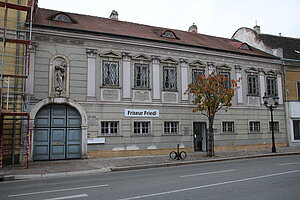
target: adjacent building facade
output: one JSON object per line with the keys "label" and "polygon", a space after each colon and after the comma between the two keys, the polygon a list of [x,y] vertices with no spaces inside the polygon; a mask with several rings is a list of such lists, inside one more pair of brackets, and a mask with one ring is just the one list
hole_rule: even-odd
{"label": "adjacent building facade", "polygon": [[260,34],[260,26],[255,26],[253,30],[248,28],[241,28],[236,31],[232,38],[240,41],[245,42],[256,48],[278,57],[281,59],[282,63],[283,75],[284,97],[286,113],[286,120],[288,137],[289,145],[294,146],[299,146],[300,144],[300,80],[300,38],[293,38],[264,34]]}
{"label": "adjacent building facade", "polygon": [[33,49],[30,56],[31,68],[28,84],[28,89],[31,95],[31,103],[30,112],[32,120],[32,160],[45,160],[87,157],[101,157],[156,154],[165,154],[178,145],[186,150],[205,151],[207,118],[199,113],[193,113],[192,97],[185,94],[189,84],[200,74],[218,73],[226,75],[231,79],[240,80],[238,88],[233,99],[233,105],[226,113],[223,109],[217,114],[215,122],[215,148],[234,148],[270,146],[271,140],[269,111],[264,106],[261,97],[266,93],[279,96],[280,100],[279,108],[275,110],[276,145],[287,145],[285,114],[283,103],[281,60],[254,48],[245,43],[230,39],[209,36],[197,33],[197,28],[194,24],[188,32],[119,21],[117,12],[113,12],[109,19],[37,8],[33,24]]}

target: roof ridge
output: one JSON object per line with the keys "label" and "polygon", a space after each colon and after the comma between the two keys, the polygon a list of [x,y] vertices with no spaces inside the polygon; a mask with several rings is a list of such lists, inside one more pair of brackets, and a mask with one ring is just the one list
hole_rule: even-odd
{"label": "roof ridge", "polygon": [[281,36],[269,34],[264,33],[260,33],[259,35],[263,35],[275,37],[282,38],[291,39],[296,40],[300,40],[300,38],[293,37],[289,36]]}

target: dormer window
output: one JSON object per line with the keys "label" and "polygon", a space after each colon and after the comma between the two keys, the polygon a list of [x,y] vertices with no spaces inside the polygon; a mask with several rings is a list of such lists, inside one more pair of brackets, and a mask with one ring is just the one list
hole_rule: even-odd
{"label": "dormer window", "polygon": [[176,35],[171,31],[166,31],[160,36],[168,38],[177,39]]}
{"label": "dormer window", "polygon": [[56,15],[53,19],[55,21],[57,21],[69,23],[73,23],[73,22],[70,17],[65,14],[60,14]]}
{"label": "dormer window", "polygon": [[248,44],[246,43],[242,43],[240,47],[239,48],[239,49],[251,51],[252,50]]}

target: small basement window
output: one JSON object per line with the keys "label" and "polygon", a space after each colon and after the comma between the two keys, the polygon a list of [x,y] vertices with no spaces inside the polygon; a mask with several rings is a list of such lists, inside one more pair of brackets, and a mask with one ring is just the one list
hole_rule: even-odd
{"label": "small basement window", "polygon": [[55,21],[59,21],[69,23],[73,23],[73,22],[70,18],[70,17],[64,14],[60,14],[56,15],[53,19]]}

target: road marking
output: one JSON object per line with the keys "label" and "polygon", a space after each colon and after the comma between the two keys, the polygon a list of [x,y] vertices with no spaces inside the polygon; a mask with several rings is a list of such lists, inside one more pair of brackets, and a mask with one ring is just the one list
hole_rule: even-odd
{"label": "road marking", "polygon": [[278,173],[265,175],[247,178],[234,180],[230,181],[221,182],[217,183],[199,186],[174,190],[164,192],[156,193],[146,195],[124,198],[118,200],[129,200],[140,199],[150,197],[175,193],[188,191],[206,188],[216,186],[224,185],[229,184],[242,182],[259,179],[266,178],[283,175],[300,172],[300,170],[295,170],[293,171],[289,171]]}
{"label": "road marking", "polygon": [[279,166],[290,165],[300,164],[300,162],[294,162],[292,163],[284,163],[278,164]]}
{"label": "road marking", "polygon": [[105,185],[101,185],[87,186],[83,187],[71,188],[62,189],[54,190],[42,191],[34,192],[26,193],[16,194],[10,195],[7,197],[14,197],[23,196],[34,195],[38,194],[51,193],[55,192],[68,191],[74,190],[89,189],[91,188],[106,187],[110,185],[106,184]]}
{"label": "road marking", "polygon": [[48,199],[43,199],[46,200],[56,200],[71,199],[85,197],[89,196],[86,194],[79,194],[81,195],[76,195],[68,196],[60,197]]}
{"label": "road marking", "polygon": [[182,178],[188,177],[199,176],[206,175],[215,174],[229,172],[237,171],[234,169],[229,170],[217,171],[204,173],[194,174],[179,176]]}

